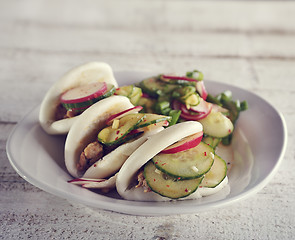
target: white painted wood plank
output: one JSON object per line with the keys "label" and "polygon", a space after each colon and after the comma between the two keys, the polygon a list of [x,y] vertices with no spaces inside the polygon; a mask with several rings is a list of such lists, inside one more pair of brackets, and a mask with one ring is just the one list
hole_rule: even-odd
{"label": "white painted wood plank", "polygon": [[[62,5],[59,0],[54,0],[49,4],[45,4],[37,0],[25,2],[14,1],[2,2],[1,14],[1,18],[8,21],[13,19],[14,23],[20,22],[26,25],[40,25],[44,27],[71,28],[78,27],[114,29],[121,29],[125,27],[125,30],[147,28],[155,31],[176,30],[182,29],[191,31],[196,30],[210,31],[218,29],[228,31],[242,31],[255,32],[259,31],[266,32],[273,31],[277,32],[294,31],[294,24],[295,18],[293,11],[295,3],[291,1],[274,1],[271,3],[264,1],[231,1],[227,3],[223,1],[209,1],[211,2],[197,1],[119,1],[87,0],[82,3],[76,0],[72,1],[64,1]],[[18,15],[10,15],[14,12],[18,12]]]}

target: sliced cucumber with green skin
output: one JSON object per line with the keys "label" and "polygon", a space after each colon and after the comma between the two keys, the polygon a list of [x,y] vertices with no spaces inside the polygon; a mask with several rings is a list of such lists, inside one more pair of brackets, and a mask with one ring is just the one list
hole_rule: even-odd
{"label": "sliced cucumber with green skin", "polygon": [[123,86],[119,88],[117,88],[115,94],[118,95],[125,96],[129,98],[131,103],[134,105],[138,105],[137,104],[142,95],[142,91],[141,88],[137,87],[133,85],[126,85],[128,86]]}
{"label": "sliced cucumber with green skin", "polygon": [[125,141],[125,138],[127,135],[129,133],[136,128],[136,127],[144,118],[144,114],[137,113],[135,114],[130,114],[125,116],[118,120],[119,121],[118,126],[119,127],[113,128],[113,126],[109,126],[101,130],[98,134],[98,141],[108,146],[112,145],[119,144]]}
{"label": "sliced cucumber with green skin", "polygon": [[164,121],[170,121],[172,117],[168,116],[161,115],[148,113],[147,114],[143,114],[145,115],[143,120],[135,127],[137,128],[141,128],[154,124]]}
{"label": "sliced cucumber with green skin", "polygon": [[213,188],[220,184],[226,176],[227,172],[227,167],[226,163],[222,158],[217,155],[215,155],[214,162],[209,172],[206,173],[202,182],[200,186],[204,187]]}
{"label": "sliced cucumber with green skin", "polygon": [[141,88],[137,87],[134,87],[133,90],[132,94],[129,96],[127,97],[129,98],[131,103],[134,105],[138,105],[139,99],[140,99],[142,95],[142,91]]}
{"label": "sliced cucumber with green skin", "polygon": [[208,144],[215,149],[221,141],[221,138],[218,138],[209,136],[205,136],[202,140],[204,143]]}
{"label": "sliced cucumber with green skin", "polygon": [[195,192],[202,181],[203,177],[193,179],[189,180],[181,180],[177,178],[168,175],[162,172],[156,168],[155,164],[151,160],[144,166],[144,176],[148,185],[152,191],[157,193],[161,195],[172,199],[176,199],[185,197]]}
{"label": "sliced cucumber with green skin", "polygon": [[134,85],[126,85],[128,86],[124,86],[117,88],[115,93],[116,95],[127,96],[127,97],[131,95],[133,91],[134,87]]}
{"label": "sliced cucumber with green skin", "polygon": [[[91,106],[91,105],[104,98],[106,98],[114,94],[114,93],[116,89],[113,84],[106,84],[106,91],[104,91],[104,93],[95,97],[96,98],[87,99],[87,97],[82,101],[77,101],[73,100],[73,101],[67,99],[63,99],[64,96],[65,98],[64,94],[62,95],[60,100],[61,100],[62,105],[68,110],[72,109],[73,110],[85,109]],[[91,87],[91,84],[90,86],[87,87]]]}
{"label": "sliced cucumber with green skin", "polygon": [[208,116],[204,118],[199,120],[199,121],[203,126],[203,132],[207,135],[214,137],[221,138],[225,137],[232,133],[234,128],[233,124],[230,119],[225,116],[220,112],[216,112],[212,111],[211,112]]}
{"label": "sliced cucumber with green skin", "polygon": [[142,88],[143,92],[147,93],[149,96],[153,97],[157,97],[171,92],[175,89],[180,87],[179,85],[169,84],[167,84],[159,80],[159,77],[152,77],[145,79],[139,83],[139,86]]}
{"label": "sliced cucumber with green skin", "polygon": [[200,141],[200,144],[193,148],[191,148],[185,151],[169,154],[160,153],[153,157],[152,160],[157,168],[171,176],[178,177],[181,179],[191,179],[200,177],[210,170],[214,160],[214,151],[212,147]]}

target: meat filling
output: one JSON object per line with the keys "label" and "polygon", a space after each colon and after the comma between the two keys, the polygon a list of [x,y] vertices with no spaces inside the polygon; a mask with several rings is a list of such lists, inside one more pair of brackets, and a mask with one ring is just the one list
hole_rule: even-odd
{"label": "meat filling", "polygon": [[77,169],[80,171],[84,171],[89,168],[92,164],[99,160],[103,155],[103,147],[100,143],[96,142],[91,142],[93,143],[88,144],[82,153],[81,153],[79,161],[77,164]]}
{"label": "meat filling", "polygon": [[55,120],[59,120],[64,119],[67,113],[67,110],[64,108],[62,104],[60,104],[56,107],[55,116]]}
{"label": "meat filling", "polygon": [[151,190],[147,183],[147,182],[144,176],[143,171],[140,171],[137,177],[138,184],[135,186],[136,188],[143,187],[145,193],[146,192],[150,192]]}
{"label": "meat filling", "polygon": [[75,116],[79,114],[78,113],[70,109],[71,110],[66,110],[66,108],[61,104],[59,104],[56,109],[55,116],[55,120],[61,120],[63,119],[75,117]]}

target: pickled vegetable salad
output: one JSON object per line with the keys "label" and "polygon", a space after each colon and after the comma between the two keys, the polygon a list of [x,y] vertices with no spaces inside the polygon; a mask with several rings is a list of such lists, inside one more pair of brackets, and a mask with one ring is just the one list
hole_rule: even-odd
{"label": "pickled vegetable salad", "polygon": [[185,76],[163,75],[163,74],[145,79],[138,83],[137,87],[141,89],[143,94],[135,104],[143,107],[145,112],[151,112],[159,114],[168,115],[172,117],[170,125],[184,121],[198,121],[203,124],[205,138],[207,143],[211,143],[211,141],[215,148],[218,142],[222,141],[223,144],[229,145],[230,143],[235,123],[239,116],[240,112],[246,110],[248,107],[246,101],[234,101],[231,92],[227,91],[216,96],[213,96],[207,92],[203,79],[203,74],[199,71],[195,70],[191,72],[187,72]]}
{"label": "pickled vegetable salad", "polygon": [[[188,196],[196,191],[198,187],[210,189],[213,194],[223,187],[225,183],[227,171],[226,161],[214,153],[219,144],[228,145],[230,144],[235,124],[239,116],[240,112],[246,110],[248,106],[246,101],[241,102],[233,100],[231,92],[227,91],[216,96],[209,94],[205,87],[202,73],[195,70],[186,74],[186,76],[160,75],[148,78],[143,80],[136,85],[138,94],[141,90],[143,94],[133,104],[143,106],[143,111],[171,116],[170,126],[180,122],[191,121],[196,121],[202,124],[203,130],[199,143],[194,146],[187,146],[187,140],[181,140],[176,143],[179,147],[175,150],[174,144],[165,149],[155,156],[138,170],[137,180],[138,182],[137,187],[143,187],[145,192],[153,192],[165,197],[173,199],[183,198]],[[125,91],[125,96],[132,95],[135,88],[134,85],[121,87],[120,92]],[[174,149],[174,152],[169,149]]]}

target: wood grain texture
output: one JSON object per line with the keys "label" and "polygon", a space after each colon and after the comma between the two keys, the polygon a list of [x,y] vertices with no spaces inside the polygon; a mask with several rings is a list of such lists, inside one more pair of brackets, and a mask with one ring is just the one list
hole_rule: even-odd
{"label": "wood grain texture", "polygon": [[[147,1],[101,1],[88,0],[84,1],[41,1],[33,0],[23,1],[0,1],[0,171],[0,239],[193,239],[197,238],[202,239],[292,239],[295,234],[295,189],[294,185],[295,151],[294,123],[295,63],[295,1],[173,1],[169,0]],[[239,86],[258,94],[275,106],[284,115],[288,129],[288,144],[285,157],[277,173],[267,186],[256,194],[244,200],[218,210],[214,209],[197,214],[163,217],[147,217],[131,216],[90,208],[70,202],[40,190],[19,177],[9,163],[5,150],[6,141],[12,129],[31,109],[39,104],[48,88],[69,69],[77,65],[93,60],[104,61],[110,64],[115,71],[128,70],[140,70],[166,72],[177,71],[181,72],[197,68],[203,71],[206,78]]]}

